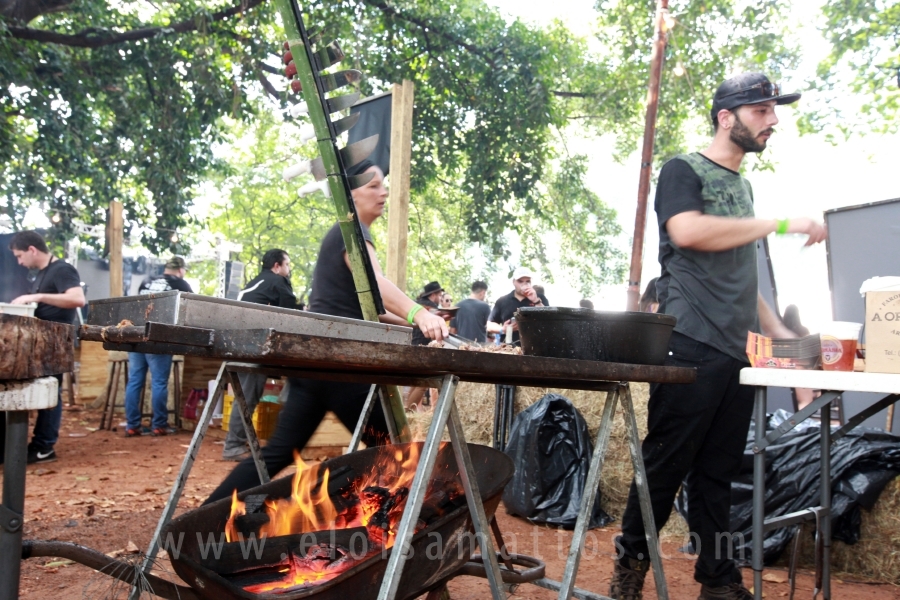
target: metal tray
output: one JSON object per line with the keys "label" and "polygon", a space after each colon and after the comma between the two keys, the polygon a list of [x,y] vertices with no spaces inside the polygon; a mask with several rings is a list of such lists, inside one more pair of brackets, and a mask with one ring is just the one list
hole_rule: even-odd
{"label": "metal tray", "polygon": [[142,326],[150,322],[210,329],[274,329],[281,332],[363,341],[408,345],[411,340],[411,328],[402,327],[239,301],[205,296],[177,291],[90,301],[89,325],[114,326],[126,319],[136,326]]}

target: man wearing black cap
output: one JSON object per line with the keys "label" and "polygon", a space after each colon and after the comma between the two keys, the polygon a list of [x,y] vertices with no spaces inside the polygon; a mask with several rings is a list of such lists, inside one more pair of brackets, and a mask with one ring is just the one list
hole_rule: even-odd
{"label": "man wearing black cap", "polygon": [[[168,424],[168,384],[172,361],[172,355],[148,354],[129,351],[129,377],[125,393],[126,437],[136,437],[149,434],[156,436],[162,436],[175,432]],[[191,293],[193,288],[183,279],[186,273],[186,263],[182,257],[173,256],[165,265],[163,274],[146,278],[139,287],[138,293],[142,295],[176,290]],[[152,414],[151,429],[145,430],[142,425],[142,408],[140,398],[148,369],[151,375],[151,398]]]}
{"label": "man wearing black cap", "polygon": [[[752,599],[732,558],[729,516],[731,483],[741,464],[753,403],[752,388],[739,385],[739,371],[748,365],[745,349],[748,330],[778,337],[794,337],[759,296],[757,276],[757,240],[772,233],[806,233],[808,246],[826,239],[824,226],[808,218],[755,219],[751,184],[737,172],[746,153],[763,151],[777,121],[775,105],[795,103],[801,94],[783,94],[764,74],[746,73],[725,81],[715,93],[711,115],[715,137],[704,151],[678,156],[666,163],[660,173],[655,202],[659,225],[661,274],[657,282],[659,312],[677,317],[665,365],[697,368],[696,383],[688,385],[653,385],[649,402],[648,433],[642,448],[656,529],[664,527],[682,481],[687,480],[690,529],[698,552],[694,578],[701,584],[699,600],[737,600]],[[622,523],[622,535],[616,540],[617,556],[610,594],[615,599],[639,600],[649,562],[649,554],[636,488],[633,481]]]}

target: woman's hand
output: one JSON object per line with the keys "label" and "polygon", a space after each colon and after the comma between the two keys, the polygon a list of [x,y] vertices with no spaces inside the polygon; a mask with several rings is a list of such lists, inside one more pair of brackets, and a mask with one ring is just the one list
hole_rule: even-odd
{"label": "woman's hand", "polygon": [[415,325],[419,327],[423,334],[430,339],[441,341],[449,335],[449,331],[446,323],[442,317],[432,313],[426,309],[418,311],[413,318]]}

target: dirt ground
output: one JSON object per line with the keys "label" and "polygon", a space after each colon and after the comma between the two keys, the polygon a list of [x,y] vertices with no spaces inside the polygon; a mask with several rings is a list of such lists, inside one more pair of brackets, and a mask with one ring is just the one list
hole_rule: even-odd
{"label": "dirt ground", "polygon": [[[24,538],[75,542],[112,555],[127,556],[146,549],[191,438],[189,431],[162,438],[147,437],[126,439],[121,432],[95,431],[100,415],[94,412],[66,410],[57,448],[58,462],[28,467]],[[28,600],[126,597],[110,595],[115,581],[84,566],[50,558],[27,559],[22,566],[20,598]],[[533,525],[506,514],[502,507],[498,512],[499,525],[513,551],[542,558],[547,564],[547,577],[560,580],[572,533]],[[178,508],[178,515],[199,505],[235,463],[220,461],[221,445],[208,437],[202,446]],[[590,532],[576,586],[605,595],[612,570],[612,540],[618,529],[612,526]],[[662,544],[667,558],[663,563],[672,600],[695,599],[700,586],[693,581],[693,559],[677,551],[677,539]],[[832,580],[833,597],[841,600],[900,599],[900,590],[895,586],[872,581],[858,581],[837,573]],[[479,600],[491,597],[485,580],[462,576],[449,583],[453,600]],[[772,568],[764,573],[766,598],[788,598],[787,572]],[[514,589],[513,599],[555,599],[556,594],[529,584]],[[796,598],[811,598],[814,580],[810,572],[801,572]],[[647,600],[656,599],[651,575],[645,588]],[[745,581],[749,582],[753,574],[745,570]],[[160,569],[169,567],[163,560]]]}

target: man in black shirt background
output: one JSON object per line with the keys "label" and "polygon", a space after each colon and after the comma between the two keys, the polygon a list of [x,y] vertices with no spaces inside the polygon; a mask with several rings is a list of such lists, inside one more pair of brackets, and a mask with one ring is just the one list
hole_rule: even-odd
{"label": "man in black shirt background", "polygon": [[[281,249],[271,249],[264,254],[262,260],[262,269],[259,275],[250,281],[236,298],[241,301],[292,309],[299,309],[290,281],[291,265],[287,252]],[[239,411],[233,408],[230,415],[227,434],[222,455],[223,460],[242,461],[250,456],[245,429]],[[266,376],[258,373],[237,373],[249,412],[253,413],[264,391]]]}
{"label": "man in black shirt background", "polygon": [[[155,436],[162,436],[175,432],[168,425],[168,381],[171,369],[172,355],[147,354],[129,351],[129,375],[125,397],[126,427],[125,437],[135,437],[150,433]],[[163,275],[146,278],[141,284],[138,291],[140,295],[176,290],[192,293],[192,288],[184,279],[186,268],[184,259],[174,255],[166,264]],[[151,374],[152,422],[150,432],[144,431],[141,423],[142,409],[140,398],[148,369]]]}
{"label": "man in black shirt background", "polygon": [[484,343],[486,339],[486,326],[491,310],[490,306],[485,300],[488,285],[482,281],[475,281],[471,286],[471,293],[469,297],[460,301],[457,305],[458,310],[455,316],[450,322],[451,332],[457,334],[461,337],[479,343]]}
{"label": "man in black shirt background", "polygon": [[487,332],[492,333],[500,333],[505,336],[508,327],[512,327],[512,344],[519,344],[518,324],[512,320],[516,310],[521,307],[550,306],[545,295],[537,293],[532,284],[533,272],[526,267],[519,267],[513,272],[512,281],[514,290],[496,301],[487,323]]}
{"label": "man in black shirt background", "polygon": [[[9,245],[19,264],[36,272],[31,284],[31,293],[20,296],[12,300],[13,304],[37,303],[35,318],[62,323],[73,324],[76,318],[76,310],[86,304],[79,274],[75,268],[51,254],[42,236],[34,231],[23,231],[14,235]],[[40,410],[34,427],[32,440],[28,448],[27,462],[31,464],[58,460],[53,446],[58,439],[62,413],[61,386],[61,375],[56,375],[59,381],[57,406]],[[5,445],[5,426],[0,428],[0,459]]]}

